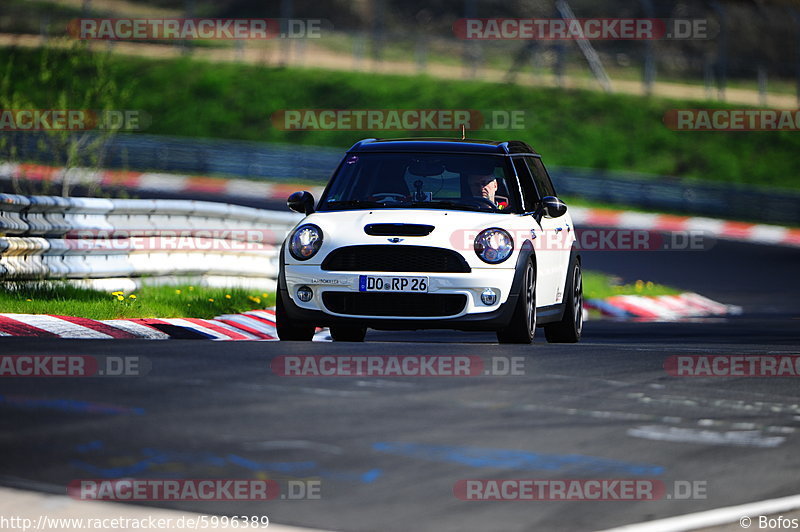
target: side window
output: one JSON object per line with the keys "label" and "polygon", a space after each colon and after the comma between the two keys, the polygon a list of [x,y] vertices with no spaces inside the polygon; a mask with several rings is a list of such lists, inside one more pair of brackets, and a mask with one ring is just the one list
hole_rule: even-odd
{"label": "side window", "polygon": [[549,176],[540,158],[532,157],[525,157],[533,176],[536,186],[542,197],[547,196],[556,196],[556,193]]}
{"label": "side window", "polygon": [[523,158],[519,157],[514,157],[512,159],[515,170],[519,178],[521,187],[523,192],[523,210],[528,211],[533,210],[538,200],[538,196],[534,184],[531,173]]}

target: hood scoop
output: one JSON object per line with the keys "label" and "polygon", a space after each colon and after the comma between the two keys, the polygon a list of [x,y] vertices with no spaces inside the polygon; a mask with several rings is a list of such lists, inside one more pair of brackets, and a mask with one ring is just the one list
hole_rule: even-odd
{"label": "hood scoop", "polygon": [[428,235],[433,231],[435,227],[431,225],[396,223],[375,223],[366,225],[364,228],[366,234],[374,236],[414,236],[419,237]]}

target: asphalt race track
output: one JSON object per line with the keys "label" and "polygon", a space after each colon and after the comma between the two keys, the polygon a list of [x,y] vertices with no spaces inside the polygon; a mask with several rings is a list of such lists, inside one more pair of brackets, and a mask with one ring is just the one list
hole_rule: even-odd
{"label": "asphalt race track", "polygon": [[[679,323],[589,322],[579,345],[547,345],[539,335],[534,346],[498,346],[490,333],[369,333],[365,344],[174,341],[91,341],[0,338],[0,353],[144,356],[153,364],[148,376],[80,379],[3,379],[0,395],[0,480],[2,484],[63,494],[70,480],[84,478],[227,478],[320,479],[319,500],[275,500],[266,502],[156,503],[152,505],[209,513],[267,515],[272,522],[338,530],[591,530],[799,493],[800,382],[792,378],[753,378],[673,377],[663,369],[670,355],[797,354],[800,341],[800,250],[721,242],[704,252],[586,252],[584,267],[615,273],[628,280],[643,279],[670,283],[746,309],[742,317]],[[296,355],[479,355],[487,361],[523,357],[523,375],[425,378],[281,377],[270,370],[275,356]],[[658,479],[666,486],[667,496],[657,501],[461,501],[452,492],[457,481],[478,478],[597,479]],[[700,482],[707,494],[683,500],[676,483]]]}

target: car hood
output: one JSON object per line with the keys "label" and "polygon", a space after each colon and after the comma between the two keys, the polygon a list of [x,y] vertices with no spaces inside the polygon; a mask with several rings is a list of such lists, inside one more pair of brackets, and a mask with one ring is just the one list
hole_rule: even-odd
{"label": "car hood", "polygon": [[[473,250],[473,241],[477,233],[484,229],[491,227],[509,228],[517,216],[512,214],[502,214],[432,209],[377,209],[373,210],[361,210],[317,212],[305,218],[298,226],[309,223],[317,225],[323,231],[323,244],[320,250],[314,257],[302,264],[320,264],[331,251],[344,246],[376,244],[400,246],[428,246],[452,249],[461,253],[472,267],[485,267],[490,266],[478,259]],[[434,226],[433,232],[426,236],[397,236],[387,235],[379,236],[365,234],[364,227],[370,224],[422,224]],[[508,261],[500,266],[510,267],[513,261]],[[286,260],[291,263],[296,262],[288,255]],[[396,242],[390,240],[401,239]]]}

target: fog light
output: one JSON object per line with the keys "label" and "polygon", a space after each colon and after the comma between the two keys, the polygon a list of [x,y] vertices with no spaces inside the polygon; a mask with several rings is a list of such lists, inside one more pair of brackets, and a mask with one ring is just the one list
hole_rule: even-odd
{"label": "fog light", "polygon": [[304,302],[308,302],[313,298],[313,293],[311,289],[307,286],[303,286],[297,289],[297,296],[300,301]]}
{"label": "fog light", "polygon": [[482,303],[488,306],[494,305],[497,300],[497,295],[494,290],[488,288],[483,291],[481,295],[481,299]]}

